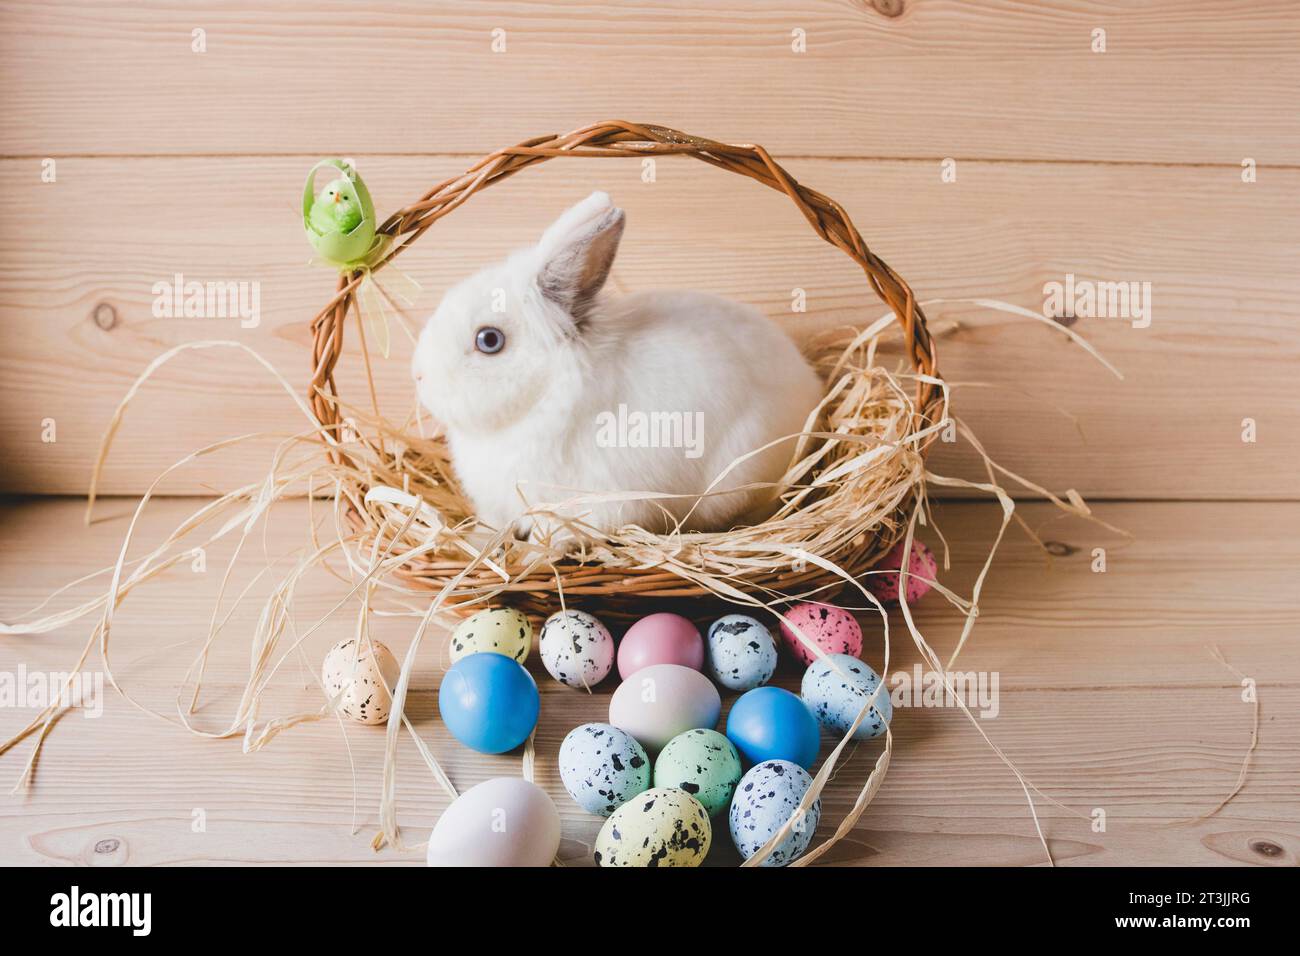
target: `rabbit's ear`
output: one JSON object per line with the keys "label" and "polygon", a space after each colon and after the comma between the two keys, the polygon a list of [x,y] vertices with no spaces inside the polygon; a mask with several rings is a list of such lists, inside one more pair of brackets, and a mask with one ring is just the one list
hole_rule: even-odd
{"label": "rabbit's ear", "polygon": [[597,294],[606,281],[620,242],[625,222],[625,211],[614,206],[607,193],[595,192],[563,214],[547,229],[538,245],[541,263],[538,275],[538,285],[544,295],[564,308],[579,326],[583,323]]}

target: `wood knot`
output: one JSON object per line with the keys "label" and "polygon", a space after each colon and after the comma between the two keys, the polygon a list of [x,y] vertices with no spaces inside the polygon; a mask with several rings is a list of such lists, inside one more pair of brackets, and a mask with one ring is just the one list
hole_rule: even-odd
{"label": "wood knot", "polygon": [[871,0],[871,5],[876,11],[885,16],[891,18],[895,18],[901,15],[904,11],[904,4],[903,0]]}
{"label": "wood knot", "polygon": [[1267,858],[1275,858],[1283,855],[1284,851],[1282,847],[1270,841],[1264,840],[1257,840],[1250,843],[1250,849],[1256,853]]}
{"label": "wood knot", "polygon": [[117,852],[120,848],[121,844],[120,840],[116,838],[109,838],[98,841],[94,846],[93,851],[98,854],[109,854]]}
{"label": "wood knot", "polygon": [[1057,557],[1066,557],[1076,553],[1079,549],[1063,542],[1057,541],[1046,541],[1043,546],[1048,553]]}
{"label": "wood knot", "polygon": [[1077,321],[1077,317],[1071,312],[1066,312],[1064,315],[1052,315],[1052,320],[1066,328],[1073,326]]}
{"label": "wood knot", "polygon": [[100,302],[94,308],[92,312],[92,319],[99,328],[105,331],[111,330],[117,323],[118,316],[114,307],[110,304],[106,302]]}

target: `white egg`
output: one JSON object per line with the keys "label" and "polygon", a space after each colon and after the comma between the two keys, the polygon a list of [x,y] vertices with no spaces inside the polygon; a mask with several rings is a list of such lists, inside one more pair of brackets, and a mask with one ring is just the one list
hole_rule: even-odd
{"label": "white egg", "polygon": [[555,805],[541,788],[519,777],[502,777],[488,780],[464,792],[443,812],[429,837],[426,860],[430,867],[545,867],[550,865],[559,849],[561,834],[561,820]]}
{"label": "white egg", "polygon": [[611,671],[615,658],[615,643],[608,629],[593,615],[577,610],[564,610],[551,615],[542,626],[539,643],[541,659],[547,671],[556,680],[572,687],[591,688],[601,682]]}
{"label": "white egg", "polygon": [[364,724],[381,724],[387,720],[392,701],[389,689],[395,686],[400,672],[400,666],[391,651],[383,644],[377,641],[363,642],[351,637],[334,646],[326,655],[322,669],[322,682],[330,699],[342,694],[338,704],[340,712],[351,719]]}
{"label": "white egg", "polygon": [[678,664],[656,664],[639,670],[622,682],[609,699],[609,723],[629,733],[651,753],[658,753],[674,736],[695,728],[715,729],[720,714],[721,700],[717,687],[699,671]]}

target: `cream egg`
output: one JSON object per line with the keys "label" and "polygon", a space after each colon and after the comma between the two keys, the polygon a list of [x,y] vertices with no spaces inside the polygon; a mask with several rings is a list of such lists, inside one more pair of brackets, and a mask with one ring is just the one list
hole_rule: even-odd
{"label": "cream egg", "polygon": [[387,720],[392,703],[390,691],[396,684],[401,669],[395,657],[385,645],[377,641],[359,641],[355,638],[349,638],[335,645],[326,655],[322,669],[322,683],[327,694],[332,699],[338,697],[338,710],[347,717],[362,724],[381,724]]}

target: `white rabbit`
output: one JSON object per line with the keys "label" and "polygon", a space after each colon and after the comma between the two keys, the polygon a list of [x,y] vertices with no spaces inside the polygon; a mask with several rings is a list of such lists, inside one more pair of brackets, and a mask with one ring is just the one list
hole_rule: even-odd
{"label": "white rabbit", "polygon": [[[655,291],[614,298],[600,296],[623,232],[625,217],[604,192],[595,192],[560,216],[534,245],[450,288],[423,330],[412,361],[420,401],[445,429],[455,467],[481,522],[498,530],[514,524],[514,533],[539,537],[549,532],[524,511],[543,503],[602,532],[633,524],[659,532],[673,527],[717,531],[761,516],[775,505],[774,487],[717,493],[752,483],[773,483],[782,476],[796,446],[792,437],[756,454],[729,472],[708,497],[699,497],[734,459],[800,431],[822,395],[822,383],[788,336],[756,309],[697,291]],[[597,502],[572,500],[581,494],[648,492],[680,496]],[[686,447],[645,447],[654,438]],[[660,428],[637,431],[647,421]]]}

